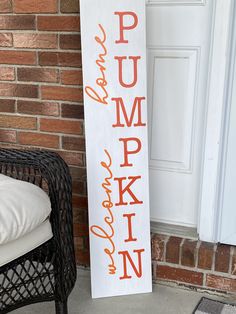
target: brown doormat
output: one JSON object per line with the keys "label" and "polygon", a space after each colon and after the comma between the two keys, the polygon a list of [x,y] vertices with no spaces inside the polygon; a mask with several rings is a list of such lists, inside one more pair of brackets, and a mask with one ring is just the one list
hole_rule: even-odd
{"label": "brown doormat", "polygon": [[198,304],[193,313],[194,314],[236,314],[236,305],[224,303],[222,302],[213,300],[203,297]]}

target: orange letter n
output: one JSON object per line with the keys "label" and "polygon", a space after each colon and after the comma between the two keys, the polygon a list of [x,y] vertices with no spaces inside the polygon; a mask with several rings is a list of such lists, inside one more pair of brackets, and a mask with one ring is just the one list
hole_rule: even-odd
{"label": "orange letter n", "polygon": [[122,251],[118,252],[118,254],[123,256],[124,274],[123,276],[119,278],[121,280],[126,279],[130,279],[133,277],[130,275],[128,275],[127,268],[127,260],[129,260],[129,262],[135,273],[138,278],[141,278],[142,276],[142,268],[141,253],[142,253],[146,250],[142,249],[138,249],[140,250],[135,250],[132,252],[137,253],[138,259],[138,267],[136,267],[128,251]]}

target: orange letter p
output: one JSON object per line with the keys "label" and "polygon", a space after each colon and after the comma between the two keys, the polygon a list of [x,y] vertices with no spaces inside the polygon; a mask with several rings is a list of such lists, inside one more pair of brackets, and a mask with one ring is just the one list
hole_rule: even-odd
{"label": "orange letter p", "polygon": [[[128,43],[128,40],[125,40],[124,37],[124,31],[126,30],[130,30],[135,29],[138,24],[138,19],[137,15],[133,12],[115,12],[114,14],[119,16],[120,34],[120,39],[114,42],[118,44],[121,43]],[[129,25],[124,25],[124,17],[127,16],[134,18],[133,19],[133,23]]]}

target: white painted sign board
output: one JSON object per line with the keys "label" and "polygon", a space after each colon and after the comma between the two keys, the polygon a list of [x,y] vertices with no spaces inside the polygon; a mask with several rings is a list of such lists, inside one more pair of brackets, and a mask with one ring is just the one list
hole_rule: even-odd
{"label": "white painted sign board", "polygon": [[92,298],[151,292],[152,288],[151,271],[149,198],[148,159],[147,126],[146,61],[145,0],[80,0],[83,68],[87,167],[89,209],[91,270]]}

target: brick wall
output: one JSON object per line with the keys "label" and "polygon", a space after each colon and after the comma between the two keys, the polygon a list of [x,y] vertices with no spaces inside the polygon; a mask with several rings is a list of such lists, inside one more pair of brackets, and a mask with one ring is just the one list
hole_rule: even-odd
{"label": "brick wall", "polygon": [[[62,156],[69,165],[73,179],[73,200],[75,241],[77,261],[80,265],[89,265],[86,185],[85,152],[82,94],[82,82],[79,25],[79,5],[78,0],[0,0],[0,147],[33,148],[44,148],[56,151]],[[152,238],[153,279],[175,282],[196,287],[204,287],[224,291],[236,292],[236,255],[235,248],[227,246],[218,246],[179,238],[160,235],[155,234]]]}
{"label": "brick wall", "polygon": [[60,153],[70,167],[73,178],[73,198],[75,225],[75,240],[78,264],[88,264],[88,243],[87,214],[85,156],[82,93],[82,83],[79,24],[79,4],[77,0],[0,0],[0,147],[13,146],[19,148],[33,147],[51,149]]}
{"label": "brick wall", "polygon": [[217,291],[220,292],[236,293],[236,247],[225,245],[215,244],[171,236],[156,234],[152,234],[152,248],[153,276],[154,280],[159,281],[172,282],[192,287]]}

